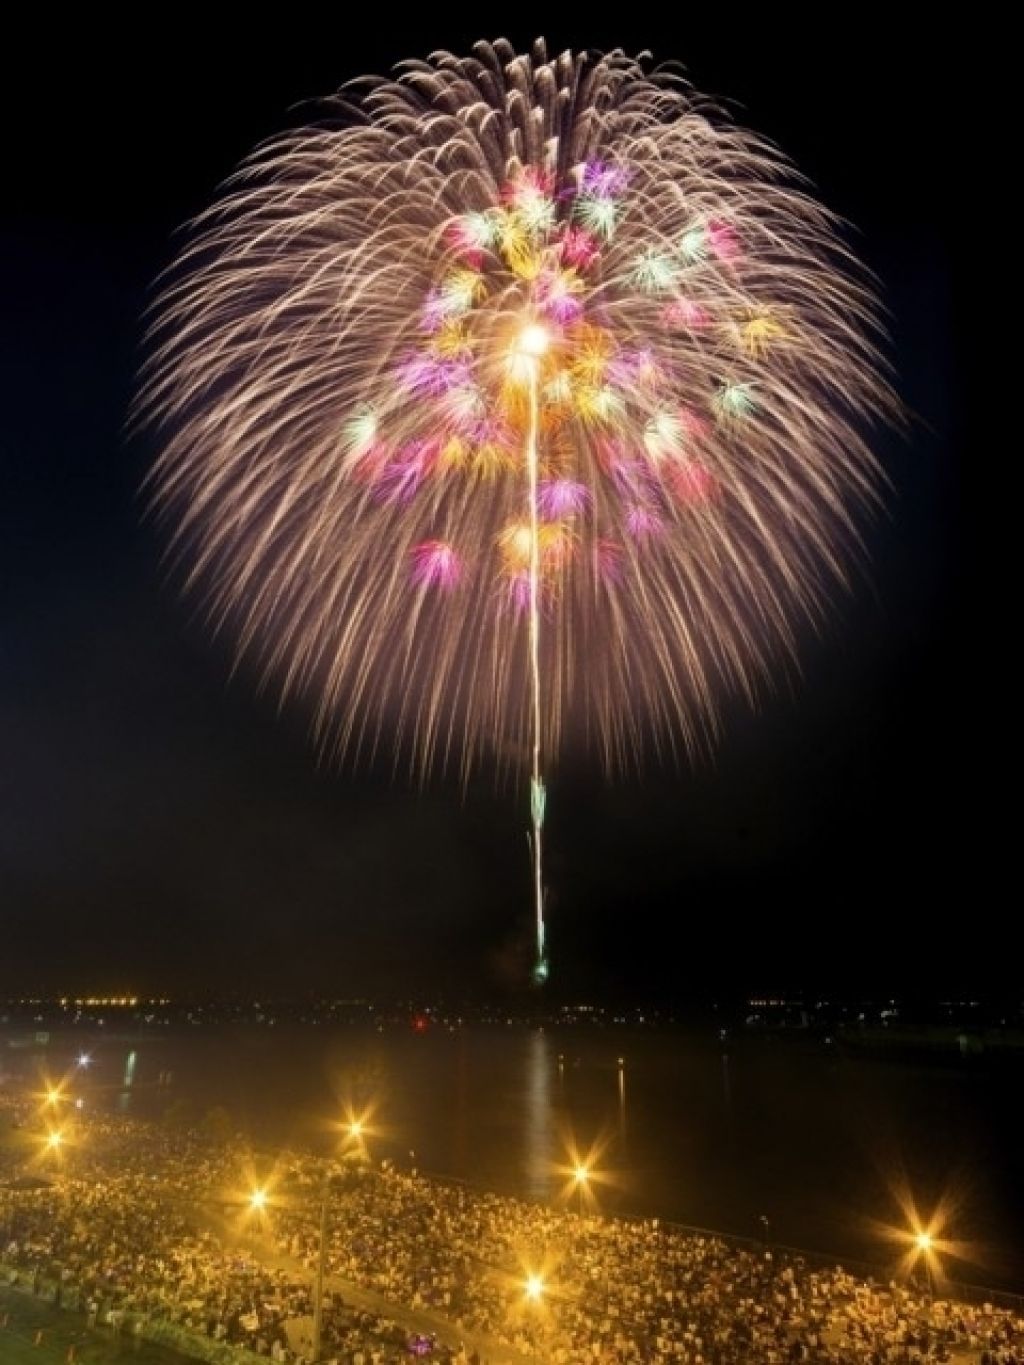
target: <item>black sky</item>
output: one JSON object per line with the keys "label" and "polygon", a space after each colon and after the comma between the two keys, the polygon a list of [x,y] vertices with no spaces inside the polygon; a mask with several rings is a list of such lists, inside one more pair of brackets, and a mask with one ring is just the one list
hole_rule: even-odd
{"label": "black sky", "polygon": [[[26,43],[5,96],[11,152],[4,166],[0,587],[0,988],[249,989],[499,989],[528,934],[529,894],[521,797],[482,785],[465,796],[440,782],[417,794],[382,772],[356,776],[317,769],[300,711],[278,718],[272,699],[259,697],[162,579],[160,532],[141,518],[137,489],[153,449],[123,437],[150,284],[174,254],[173,234],[254,144],[296,116],[288,110],[358,74],[443,45],[457,50],[500,27],[478,8],[469,26],[432,7],[431,26],[387,21],[372,39],[293,8],[217,38],[182,21],[157,36],[87,25]],[[963,644],[977,589],[963,485],[958,344],[952,285],[957,218],[946,201],[944,40],[858,10],[841,36],[782,14],[696,20],[674,6],[672,17],[546,27],[553,45],[621,46],[683,61],[697,87],[730,100],[740,118],[782,145],[830,205],[858,226],[849,239],[878,275],[890,314],[899,391],[917,417],[908,438],[885,437],[878,448],[894,485],[888,516],[869,528],[872,576],[836,608],[825,638],[805,640],[803,678],[752,715],[733,713],[715,761],[696,772],[657,771],[612,785],[582,759],[560,774],[551,791],[549,883],[556,988],[571,993],[677,994],[762,987],[901,989],[917,981],[980,990],[1002,984],[1013,968],[970,923],[984,905],[987,829],[963,735],[982,691]],[[956,935],[935,925],[956,892]]]}

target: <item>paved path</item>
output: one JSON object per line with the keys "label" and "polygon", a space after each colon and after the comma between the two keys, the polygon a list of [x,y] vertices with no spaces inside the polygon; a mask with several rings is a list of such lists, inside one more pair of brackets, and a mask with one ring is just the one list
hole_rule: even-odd
{"label": "paved path", "polygon": [[[954,1346],[951,1350],[950,1360],[952,1365],[980,1365],[981,1357],[981,1351],[962,1346],[958,1347]],[[842,1332],[838,1327],[832,1327],[821,1334],[827,1345],[838,1350],[842,1339]]]}
{"label": "paved path", "polygon": [[[347,1304],[392,1320],[409,1332],[435,1336],[443,1343],[456,1348],[462,1343],[468,1352],[475,1350],[486,1365],[533,1365],[536,1357],[479,1332],[464,1328],[434,1311],[411,1308],[338,1275],[326,1275],[325,1287],[340,1294]],[[222,1243],[235,1246],[255,1256],[265,1267],[287,1271],[308,1281],[312,1273],[299,1259],[272,1249],[265,1238],[257,1243],[251,1236],[239,1233],[227,1218],[204,1206],[196,1206],[193,1210],[196,1220],[210,1229]]]}
{"label": "paved path", "polygon": [[[326,1287],[341,1294],[346,1302],[391,1319],[410,1331],[435,1336],[444,1343],[456,1347],[462,1342],[468,1351],[475,1350],[488,1365],[522,1365],[533,1360],[532,1355],[525,1355],[517,1349],[478,1332],[462,1328],[440,1315],[426,1310],[418,1310],[399,1305],[382,1294],[361,1287],[339,1276],[325,1276]],[[282,1257],[285,1268],[304,1270],[300,1263]]]}

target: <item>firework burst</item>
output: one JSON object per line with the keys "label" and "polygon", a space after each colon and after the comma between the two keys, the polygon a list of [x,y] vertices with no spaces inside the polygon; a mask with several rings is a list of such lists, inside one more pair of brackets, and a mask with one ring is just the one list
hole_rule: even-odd
{"label": "firework burst", "polygon": [[403,65],[395,78],[359,82],[328,103],[324,122],[283,134],[256,152],[198,223],[159,300],[138,412],[163,433],[153,484],[217,625],[227,623],[284,693],[313,696],[318,738],[327,750],[355,754],[387,734],[419,768],[470,770],[479,760],[520,763],[530,774],[539,964],[543,964],[541,837],[545,800],[542,766],[571,738],[587,739],[611,769],[631,761],[650,734],[692,750],[714,733],[717,698],[737,690],[752,698],[773,661],[793,655],[795,623],[818,618],[856,543],[852,509],[874,497],[879,478],[865,436],[871,420],[896,411],[876,354],[877,308],[867,281],[841,243],[830,214],[806,194],[779,154],[697,97],[679,77],[618,53],[519,56],[503,42]]}

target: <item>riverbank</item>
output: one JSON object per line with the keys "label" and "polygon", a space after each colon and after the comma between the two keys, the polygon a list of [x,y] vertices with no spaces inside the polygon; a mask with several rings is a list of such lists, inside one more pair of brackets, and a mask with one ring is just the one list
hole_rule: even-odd
{"label": "riverbank", "polygon": [[[327,1159],[289,1149],[263,1153],[249,1143],[86,1110],[66,1130],[67,1153],[47,1159],[52,1185],[0,1188],[0,1222],[11,1268],[42,1300],[60,1295],[92,1324],[110,1326],[112,1349],[153,1338],[216,1365],[247,1365],[260,1357],[295,1365],[308,1358],[319,1304],[327,1357],[374,1352],[391,1365],[422,1348],[447,1365],[464,1365],[472,1348],[492,1365],[518,1365],[523,1358],[583,1365],[606,1358],[633,1365],[668,1359],[694,1365],[714,1341],[719,1365],[752,1365],[780,1347],[802,1359],[827,1340],[847,1365],[868,1365],[889,1342],[901,1342],[925,1359],[975,1361],[984,1349],[1024,1349],[1024,1312],[957,1300],[947,1289],[937,1257],[925,1282],[906,1279],[916,1266],[908,1246],[900,1284],[861,1275],[767,1243],[754,1244],[648,1219],[605,1218],[582,1197],[546,1205],[433,1179],[369,1160],[362,1129],[348,1132],[348,1148]],[[11,1117],[32,1128],[32,1096],[12,1101]]]}

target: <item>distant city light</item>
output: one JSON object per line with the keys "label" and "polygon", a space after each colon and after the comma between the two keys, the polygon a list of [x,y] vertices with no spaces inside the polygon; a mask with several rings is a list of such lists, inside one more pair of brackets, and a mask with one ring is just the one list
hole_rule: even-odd
{"label": "distant city light", "polygon": [[77,1060],[77,1066],[81,1069],[87,1069],[91,1064],[91,1056],[86,1053],[81,1053]]}
{"label": "distant city light", "polygon": [[251,1194],[249,1198],[250,1207],[255,1211],[262,1211],[266,1208],[268,1195],[264,1189],[256,1189]]}

